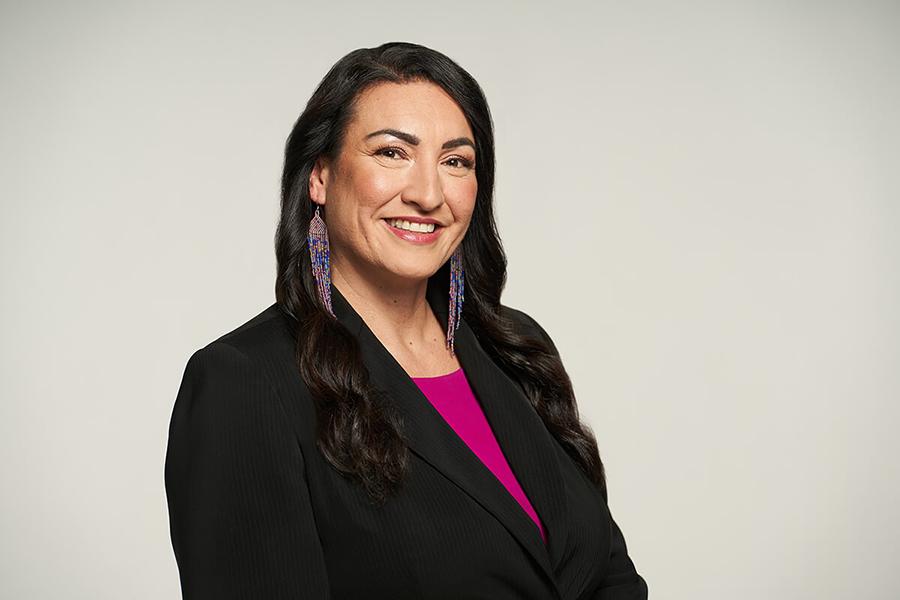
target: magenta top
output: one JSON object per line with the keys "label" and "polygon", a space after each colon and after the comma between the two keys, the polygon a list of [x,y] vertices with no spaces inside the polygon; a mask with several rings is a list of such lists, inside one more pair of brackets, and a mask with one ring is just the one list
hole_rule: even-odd
{"label": "magenta top", "polygon": [[510,468],[478,401],[473,392],[462,369],[458,369],[451,373],[434,377],[413,377],[412,379],[435,408],[466,444],[491,471],[517,501],[538,527],[542,539],[546,542],[546,536],[542,523]]}

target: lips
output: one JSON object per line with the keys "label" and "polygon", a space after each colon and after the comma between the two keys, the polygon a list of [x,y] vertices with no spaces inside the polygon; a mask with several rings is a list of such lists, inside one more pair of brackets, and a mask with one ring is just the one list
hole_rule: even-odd
{"label": "lips", "polygon": [[436,223],[434,231],[429,233],[410,231],[392,226],[387,219],[382,219],[382,221],[390,232],[399,238],[408,242],[418,245],[425,245],[433,243],[441,234],[444,228]]}

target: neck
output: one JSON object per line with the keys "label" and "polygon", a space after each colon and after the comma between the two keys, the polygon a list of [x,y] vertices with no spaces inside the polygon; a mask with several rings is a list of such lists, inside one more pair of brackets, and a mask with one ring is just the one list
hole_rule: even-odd
{"label": "neck", "polygon": [[362,276],[356,269],[335,260],[331,266],[332,283],[382,342],[387,345],[400,344],[406,345],[422,339],[427,336],[435,319],[426,296],[428,278],[414,281]]}

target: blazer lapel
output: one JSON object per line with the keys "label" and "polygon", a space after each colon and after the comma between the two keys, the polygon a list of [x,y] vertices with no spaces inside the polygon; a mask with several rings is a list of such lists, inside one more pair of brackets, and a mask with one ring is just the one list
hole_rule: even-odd
{"label": "blazer lapel", "polygon": [[[467,446],[431,404],[415,383],[336,288],[332,285],[332,302],[336,317],[358,339],[363,357],[373,383],[391,399],[404,421],[404,432],[411,450],[457,485],[500,521],[528,552],[556,587],[554,568],[562,559],[566,541],[564,484],[553,446],[555,442],[522,391],[490,358],[463,317],[456,332],[455,349],[464,372],[513,471],[542,521],[548,537],[549,548],[544,545],[536,525],[494,475]],[[448,301],[444,292],[429,283],[428,301],[446,331]]]}

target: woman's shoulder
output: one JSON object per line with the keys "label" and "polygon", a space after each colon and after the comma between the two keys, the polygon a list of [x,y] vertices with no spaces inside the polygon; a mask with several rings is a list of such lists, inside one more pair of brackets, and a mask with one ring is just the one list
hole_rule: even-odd
{"label": "woman's shoulder", "polygon": [[269,352],[281,345],[292,345],[294,340],[292,325],[293,319],[277,302],[272,304],[254,316],[235,326],[211,341],[208,345],[221,344],[228,344],[250,355],[256,355],[262,352]]}
{"label": "woman's shoulder", "polygon": [[228,328],[225,332],[205,343],[195,350],[191,358],[200,355],[215,355],[228,354],[228,349],[254,362],[262,358],[270,359],[279,354],[292,353],[294,340],[292,328],[292,319],[277,302],[270,305],[254,316]]}
{"label": "woman's shoulder", "polygon": [[262,311],[196,348],[188,357],[185,369],[185,378],[213,379],[224,382],[239,380],[245,382],[252,378],[272,381],[277,375],[279,365],[288,363],[293,360],[294,339],[291,324],[292,318],[276,302]]}
{"label": "woman's shoulder", "polygon": [[198,348],[189,356],[184,371],[178,400],[184,407],[205,405],[206,411],[202,413],[215,423],[235,421],[254,415],[256,419],[281,420],[288,412],[299,424],[312,418],[306,403],[296,401],[301,397],[308,396],[308,391],[294,365],[294,349],[295,343],[291,317],[276,302],[262,311]]}

